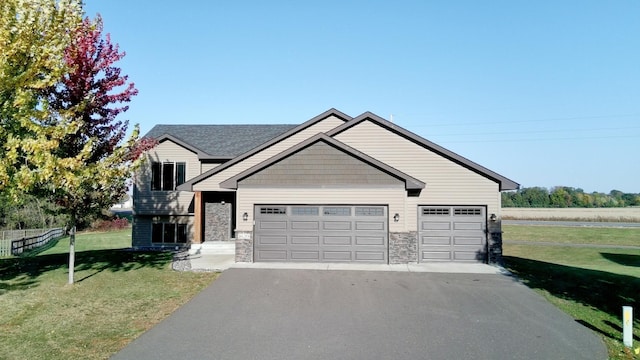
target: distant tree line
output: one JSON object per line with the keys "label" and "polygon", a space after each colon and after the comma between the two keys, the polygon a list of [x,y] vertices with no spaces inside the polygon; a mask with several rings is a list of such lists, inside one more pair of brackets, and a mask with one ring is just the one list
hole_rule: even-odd
{"label": "distant tree line", "polygon": [[579,207],[588,208],[623,207],[636,206],[640,206],[640,194],[636,193],[626,193],[616,190],[611,190],[608,194],[596,192],[590,193],[585,193],[583,189],[570,187],[558,186],[550,189],[539,187],[522,188],[516,191],[502,193],[502,207],[509,207],[557,208]]}

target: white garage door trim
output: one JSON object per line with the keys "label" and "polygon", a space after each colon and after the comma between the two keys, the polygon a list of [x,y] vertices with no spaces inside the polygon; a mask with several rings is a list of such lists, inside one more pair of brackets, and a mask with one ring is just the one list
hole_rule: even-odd
{"label": "white garage door trim", "polygon": [[388,263],[388,210],[386,205],[312,205],[254,205],[254,262],[339,262],[362,263]]}
{"label": "white garage door trim", "polygon": [[418,207],[418,222],[419,226],[418,241],[419,262],[447,261],[462,262],[487,262],[487,256],[486,206],[433,206],[423,205]]}

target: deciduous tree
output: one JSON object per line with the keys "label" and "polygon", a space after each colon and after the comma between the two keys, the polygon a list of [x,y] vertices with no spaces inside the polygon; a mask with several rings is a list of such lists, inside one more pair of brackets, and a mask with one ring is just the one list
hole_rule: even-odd
{"label": "deciduous tree", "polygon": [[[102,37],[102,22],[99,17],[94,21],[82,18],[81,3],[71,0],[8,0],[11,5],[2,4],[3,13],[0,34],[0,47],[5,53],[0,68],[11,79],[0,84],[0,99],[3,128],[0,140],[6,139],[3,157],[0,161],[0,189],[15,198],[26,191],[55,200],[69,216],[71,230],[69,283],[73,282],[75,226],[79,214],[96,213],[119,199],[126,190],[126,183],[137,163],[136,158],[146,147],[153,146],[153,142],[139,142],[137,125],[128,139],[124,139],[128,122],[115,120],[117,116],[128,109],[126,105],[137,92],[135,88],[114,64],[124,56],[110,40],[109,36]],[[36,30],[29,30],[34,23]]]}

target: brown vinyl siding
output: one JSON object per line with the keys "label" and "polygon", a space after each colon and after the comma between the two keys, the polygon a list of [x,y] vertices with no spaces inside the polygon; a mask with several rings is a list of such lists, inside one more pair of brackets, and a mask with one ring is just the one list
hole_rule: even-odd
{"label": "brown vinyl siding", "polygon": [[334,116],[331,116],[323,120],[253,155],[242,161],[227,168],[216,174],[192,186],[194,191],[216,191],[220,190],[219,183],[291,147],[319,133],[328,131],[344,123],[344,121]]}
{"label": "brown vinyl siding", "polygon": [[357,186],[374,184],[379,185],[403,185],[402,181],[390,175],[323,142],[318,142],[240,181],[241,186],[295,186],[299,187],[308,186],[316,187],[321,186]]}

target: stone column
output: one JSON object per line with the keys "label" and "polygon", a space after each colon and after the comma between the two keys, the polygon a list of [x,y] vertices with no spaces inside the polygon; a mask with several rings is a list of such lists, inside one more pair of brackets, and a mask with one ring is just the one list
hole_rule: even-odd
{"label": "stone column", "polygon": [[502,265],[502,240],[501,219],[496,219],[498,220],[488,222],[488,260],[489,264],[495,264]]}

